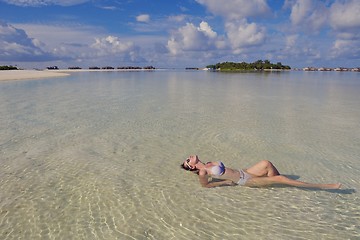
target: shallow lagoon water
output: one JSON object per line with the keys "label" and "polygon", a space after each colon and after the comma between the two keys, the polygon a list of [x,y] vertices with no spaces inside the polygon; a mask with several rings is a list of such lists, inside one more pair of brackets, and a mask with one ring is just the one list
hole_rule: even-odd
{"label": "shallow lagoon water", "polygon": [[[360,77],[359,73],[324,72],[238,73],[218,73],[198,71],[154,71],[150,72],[127,72],[75,73],[68,77],[52,79],[4,82],[0,82],[0,239],[269,239],[334,239],[360,239],[360,209],[359,205],[360,171]],[[268,188],[224,187],[209,189],[200,188],[196,175],[179,169],[180,163],[191,153],[197,153],[202,160],[222,160],[228,167],[245,168],[262,159],[270,159],[282,173],[301,181],[328,183],[340,182],[344,185],[342,190],[326,191],[294,188],[281,186]]]}

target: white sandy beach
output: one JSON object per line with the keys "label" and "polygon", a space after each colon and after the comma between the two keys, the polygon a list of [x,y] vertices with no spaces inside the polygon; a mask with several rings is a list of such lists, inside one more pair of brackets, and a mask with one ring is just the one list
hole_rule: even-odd
{"label": "white sandy beach", "polygon": [[43,70],[44,71],[34,70],[3,70],[5,71],[0,71],[0,81],[16,80],[35,79],[41,78],[58,77],[68,76],[69,74],[68,73],[51,71]]}
{"label": "white sandy beach", "polygon": [[66,69],[61,69],[59,70],[8,70],[0,71],[0,81],[17,80],[36,79],[45,78],[58,77],[62,77],[70,75],[70,73],[79,72],[126,72],[133,71],[131,72],[142,71],[155,71],[152,69],[70,69],[72,70]]}

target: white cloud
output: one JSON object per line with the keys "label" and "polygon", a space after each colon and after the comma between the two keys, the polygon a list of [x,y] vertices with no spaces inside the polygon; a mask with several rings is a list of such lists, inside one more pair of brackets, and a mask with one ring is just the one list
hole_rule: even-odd
{"label": "white cloud", "polygon": [[221,46],[221,40],[217,38],[217,33],[212,30],[208,23],[204,21],[200,23],[199,27],[196,27],[193,23],[188,23],[184,26],[179,28],[171,37],[168,41],[168,46],[167,44],[168,49],[171,54],[176,55],[185,51],[195,51],[212,50],[217,46]]}
{"label": "white cloud", "polygon": [[270,9],[265,0],[228,0],[224,1],[214,0],[195,0],[199,3],[207,7],[208,10],[215,15],[221,16],[229,20],[231,19],[233,20],[256,16],[260,16],[269,13]]}
{"label": "white cloud", "polygon": [[[346,55],[350,59],[358,59],[360,56],[360,5],[358,0],[343,0],[323,1],[301,0],[290,0],[285,1],[284,8],[291,8],[290,21],[292,25],[285,31],[293,33],[287,39],[283,53],[289,61],[299,57],[301,61],[317,61],[328,62],[341,59],[346,59]],[[302,30],[303,34],[298,33]]]}
{"label": "white cloud", "polygon": [[95,39],[95,43],[92,44],[91,47],[98,50],[100,55],[115,54],[121,53],[125,53],[130,51],[133,50],[134,46],[133,42],[127,41],[129,42],[124,42],[119,39],[118,37],[112,36],[106,36],[108,37],[101,38],[97,38]]}
{"label": "white cloud", "polygon": [[337,1],[331,6],[330,11],[330,25],[336,33],[336,38],[331,49],[331,58],[340,58],[347,57],[353,59],[360,58],[360,6],[359,1],[355,0],[351,0],[349,1]]}
{"label": "white cloud", "polygon": [[210,52],[214,50],[232,50],[233,53],[238,54],[244,52],[244,49],[251,47],[258,46],[264,43],[266,38],[266,34],[265,29],[254,23],[247,23],[246,20],[236,21],[234,20],[225,24],[226,36],[220,36],[214,31],[212,29],[208,23],[204,21],[201,22],[197,28],[193,23],[188,23],[174,32],[168,41],[167,48],[172,55],[179,55],[188,52],[205,51]]}
{"label": "white cloud", "polygon": [[299,26],[304,27],[307,29],[318,30],[327,23],[328,17],[328,10],[323,3],[318,1],[306,0],[297,0],[292,3],[291,10],[290,18],[291,22],[294,26]]}
{"label": "white cloud", "polygon": [[23,61],[30,61],[35,60],[42,61],[52,59],[55,57],[44,51],[40,47],[41,43],[38,39],[30,38],[25,31],[3,22],[0,22],[0,59],[3,61],[15,61],[20,59]]}
{"label": "white cloud", "polygon": [[96,38],[94,43],[90,46],[97,51],[95,53],[96,57],[103,57],[105,56],[109,58],[115,58],[128,61],[136,61],[140,59],[143,60],[143,59],[139,57],[139,48],[135,46],[133,42],[131,41],[123,41],[119,38],[115,36],[106,36],[108,37],[100,38]]}
{"label": "white cloud", "polygon": [[198,30],[202,31],[204,34],[205,35],[210,38],[215,38],[217,37],[217,33],[213,31],[207,22],[202,21],[199,26]]}
{"label": "white cloud", "polygon": [[331,7],[330,14],[330,22],[332,27],[337,30],[343,30],[360,29],[360,2],[357,0],[354,0],[350,1],[338,1],[334,3]]}
{"label": "white cloud", "polygon": [[94,27],[83,26],[75,25],[69,25],[47,24],[13,24],[18,28],[24,29],[29,35],[35,38],[39,39],[44,42],[50,47],[54,47],[60,44],[69,44],[74,43],[74,41],[85,44],[89,44],[93,41],[94,36],[102,34],[102,29]]}
{"label": "white cloud", "polygon": [[52,5],[69,6],[81,4],[90,1],[88,0],[2,0],[5,2],[9,4],[20,6],[25,6],[23,7],[30,6],[41,6]]}
{"label": "white cloud", "polygon": [[147,35],[149,35],[148,33],[153,33],[151,34],[157,35],[161,34],[163,36],[168,33],[170,29],[174,29],[179,28],[179,27],[184,25],[185,23],[190,21],[191,17],[191,16],[180,14],[182,15],[178,15],[160,16],[159,15],[153,16],[155,17],[145,14],[144,15],[140,15],[136,17],[136,21],[130,22],[127,23],[127,26],[131,28],[134,31],[142,33],[147,33]]}
{"label": "white cloud", "polygon": [[[127,36],[121,36],[107,35],[102,28],[89,26],[73,25],[54,25],[32,24],[15,24],[16,28],[25,30],[29,38],[33,40],[33,45],[42,51],[50,54],[56,57],[59,61],[63,60],[63,63],[66,67],[73,64],[78,64],[74,61],[80,62],[86,66],[93,65],[97,65],[106,62],[106,64],[133,64],[130,62],[146,62],[145,57],[152,58],[157,54],[153,52],[156,44],[163,43],[163,47],[166,44],[167,38],[162,36],[139,36],[135,38]],[[17,62],[22,62],[22,58],[16,58]],[[61,66],[61,62],[53,63]],[[142,46],[141,51],[139,46]]]}
{"label": "white cloud", "polygon": [[297,41],[299,37],[299,35],[298,34],[294,34],[286,37],[286,41],[285,48],[287,49],[291,49],[296,47]]}
{"label": "white cloud", "polygon": [[[284,47],[282,51],[281,49],[281,55],[286,57],[291,56],[294,58],[299,54],[299,45],[300,47],[299,38],[300,38],[299,34],[292,34],[287,36],[286,36],[284,40],[285,40]],[[282,42],[278,43],[277,44],[281,46]]]}
{"label": "white cloud", "polygon": [[300,24],[311,11],[312,9],[312,0],[299,0],[295,2],[292,7],[291,12],[290,18],[292,23],[295,25],[296,25]]}
{"label": "white cloud", "polygon": [[106,10],[117,10],[117,7],[115,6],[100,6],[99,8]]}
{"label": "white cloud", "polygon": [[76,25],[76,26],[51,25],[37,24],[16,24],[15,27],[25,30],[27,34],[33,38],[38,39],[41,43],[41,45],[36,45],[44,51],[51,53],[55,56],[60,59],[75,59],[81,57],[86,57],[85,55],[89,53],[89,47],[93,42],[95,36],[103,34],[100,29],[94,27],[80,26]]}
{"label": "white cloud", "polygon": [[225,19],[225,24],[224,28],[226,33],[226,38],[223,38],[222,41],[218,40],[214,45],[222,49],[231,47],[234,54],[238,54],[243,52],[244,48],[261,45],[266,40],[266,32],[264,27],[262,27],[255,23],[248,23],[247,18],[267,15],[271,11],[265,0],[254,0],[250,1],[246,0],[227,0],[226,2],[215,0],[195,0],[199,3],[207,7],[208,11],[215,15],[220,16]]}
{"label": "white cloud", "polygon": [[261,27],[257,26],[257,24],[253,23],[247,23],[244,19],[243,21],[235,22],[229,22],[225,24],[226,32],[232,47],[235,51],[237,54],[243,48],[260,45],[261,44],[265,42],[266,36],[265,30]]}
{"label": "white cloud", "polygon": [[141,14],[143,15],[138,15],[136,18],[137,21],[140,22],[149,22],[150,20],[150,15],[146,14]]}
{"label": "white cloud", "polygon": [[170,21],[178,22],[182,22],[186,19],[186,15],[182,14],[178,15],[169,16],[168,19]]}
{"label": "white cloud", "polygon": [[331,50],[331,56],[334,58],[343,58],[343,57],[353,59],[359,58],[360,54],[360,46],[359,41],[355,40],[343,39],[339,39],[335,41]]}
{"label": "white cloud", "polygon": [[282,56],[282,58],[289,59],[294,62],[299,60],[304,61],[305,58],[306,60],[307,61],[311,61],[315,59],[319,59],[321,55],[321,52],[319,47],[316,42],[314,42],[310,41],[308,37],[305,35],[296,34],[292,34],[287,36],[284,38],[284,47],[278,54]]}
{"label": "white cloud", "polygon": [[203,42],[206,42],[206,36],[203,32],[199,31],[199,29],[191,23],[187,23],[186,26],[181,27],[173,36],[168,42],[168,47],[171,53],[175,55],[179,52],[184,50],[187,51],[196,51],[203,50],[205,46]]}
{"label": "white cloud", "polygon": [[329,7],[326,6],[324,2],[319,1],[305,0],[295,0],[293,1],[286,1],[284,6],[291,8],[290,20],[293,25],[303,27],[307,29],[319,30],[324,26],[330,26],[336,31],[347,31],[353,29],[360,29],[360,5],[358,0],[337,0]]}

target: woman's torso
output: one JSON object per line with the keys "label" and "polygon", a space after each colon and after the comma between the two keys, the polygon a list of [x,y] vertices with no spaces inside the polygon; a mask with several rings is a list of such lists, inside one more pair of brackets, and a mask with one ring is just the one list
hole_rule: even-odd
{"label": "woman's torso", "polygon": [[[211,162],[210,166],[207,167],[207,172],[211,177],[221,179],[225,179],[230,180],[234,182],[238,182],[240,178],[240,174],[239,170],[234,169],[230,168],[224,166],[222,162]],[[224,170],[222,174],[218,174],[221,172],[222,168],[221,166],[225,167],[224,168]]]}

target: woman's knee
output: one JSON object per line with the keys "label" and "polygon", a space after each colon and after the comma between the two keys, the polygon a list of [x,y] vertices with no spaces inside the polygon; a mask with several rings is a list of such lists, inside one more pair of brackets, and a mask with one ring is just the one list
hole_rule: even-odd
{"label": "woman's knee", "polygon": [[267,173],[268,176],[273,176],[280,175],[279,171],[276,168],[272,163],[273,162],[271,162],[267,160],[262,160],[262,163],[265,169],[267,169],[268,172]]}
{"label": "woman's knee", "polygon": [[268,160],[261,160],[260,163],[265,166],[268,167],[273,167],[273,164]]}

